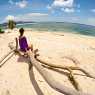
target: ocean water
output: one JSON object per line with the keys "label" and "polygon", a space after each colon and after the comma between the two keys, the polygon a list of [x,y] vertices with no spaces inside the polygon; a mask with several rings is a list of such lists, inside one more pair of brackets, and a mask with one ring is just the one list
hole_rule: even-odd
{"label": "ocean water", "polygon": [[95,36],[95,26],[81,24],[73,23],[59,22],[38,22],[36,23],[30,23],[20,24],[22,25],[18,24],[17,27],[18,28],[22,27],[25,28],[31,28],[33,30],[44,31],[59,32],[67,32],[79,34],[93,36]]}

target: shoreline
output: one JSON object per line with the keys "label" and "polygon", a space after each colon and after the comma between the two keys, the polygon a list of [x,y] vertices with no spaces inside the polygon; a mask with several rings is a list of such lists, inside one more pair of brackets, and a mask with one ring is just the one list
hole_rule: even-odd
{"label": "shoreline", "polygon": [[80,33],[72,32],[68,31],[64,32],[66,31],[54,31],[48,30],[50,31],[43,31],[45,30],[42,31],[30,28],[25,28],[24,27],[25,31],[38,32],[45,33],[45,32],[49,33],[53,33],[57,34],[57,33],[61,35],[62,34],[72,34],[70,35],[74,34],[72,35],[78,35],[82,37],[95,38],[95,36],[87,35],[84,34],[84,35]]}
{"label": "shoreline", "polygon": [[[50,31],[43,30],[43,31],[30,28],[24,28],[26,32],[27,31],[30,32],[28,31],[34,32],[43,33],[47,32],[45,33],[52,33],[61,35],[65,34],[70,35],[68,34],[73,35],[74,35],[87,38],[95,38],[95,36],[82,34],[80,33],[67,31],[54,31],[48,30]],[[6,33],[10,32],[15,31],[15,32],[19,30],[19,28],[16,28],[12,30],[8,29],[4,29],[5,33]]]}

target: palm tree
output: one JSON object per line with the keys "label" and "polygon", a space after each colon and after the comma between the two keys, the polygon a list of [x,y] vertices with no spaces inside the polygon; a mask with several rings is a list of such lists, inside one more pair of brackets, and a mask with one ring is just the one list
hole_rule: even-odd
{"label": "palm tree", "polygon": [[11,20],[9,20],[8,23],[8,28],[11,29],[15,28],[16,24],[15,21]]}

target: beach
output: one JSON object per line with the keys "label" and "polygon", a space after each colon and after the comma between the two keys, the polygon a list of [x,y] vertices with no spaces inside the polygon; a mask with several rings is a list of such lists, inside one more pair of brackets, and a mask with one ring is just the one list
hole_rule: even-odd
{"label": "beach", "polygon": [[[40,56],[38,58],[52,64],[64,66],[77,66],[88,72],[92,75],[95,76],[95,37],[90,36],[86,36],[78,34],[62,32],[49,32],[45,31],[41,32],[37,31],[33,31],[26,29],[25,32],[25,34],[29,40],[33,45],[34,49],[38,48]],[[48,85],[48,84],[39,73],[34,66],[29,72],[29,64],[28,60],[25,59],[17,55],[13,55],[0,69],[0,95],[44,95],[63,95],[63,94],[57,91],[56,91]],[[83,92],[88,93],[94,95],[95,91],[95,79],[88,77],[82,75],[86,75],[85,74],[77,70],[74,70],[73,73],[77,73],[74,77],[78,83]],[[15,46],[15,37],[17,37],[19,35],[17,29],[16,31],[12,31],[9,33],[0,34],[0,45],[1,43],[0,50],[0,59],[10,51],[10,49],[8,46],[8,45],[10,42],[14,44]],[[59,73],[55,71],[49,69],[48,71],[51,73],[54,78],[55,79],[66,86],[71,88],[74,89],[74,88],[70,82],[65,74]],[[78,63],[74,63],[71,59],[79,60],[78,61]]]}

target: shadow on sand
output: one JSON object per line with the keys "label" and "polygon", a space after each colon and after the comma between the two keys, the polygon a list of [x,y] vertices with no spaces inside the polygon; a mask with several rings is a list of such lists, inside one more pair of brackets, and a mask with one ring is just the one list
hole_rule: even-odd
{"label": "shadow on sand", "polygon": [[38,95],[44,95],[44,94],[41,90],[38,84],[37,85],[37,80],[36,82],[33,70],[33,66],[29,72],[30,79],[32,84],[33,84],[34,87],[36,92],[37,92]]}
{"label": "shadow on sand", "polygon": [[[29,69],[29,74],[30,80],[37,94],[38,95],[44,95],[44,94],[41,90],[36,80],[35,81],[35,76],[33,70],[33,65],[30,71]],[[24,62],[28,64],[29,65],[30,64],[28,58],[24,58],[23,56],[19,56],[18,60],[16,61],[20,62]]]}

